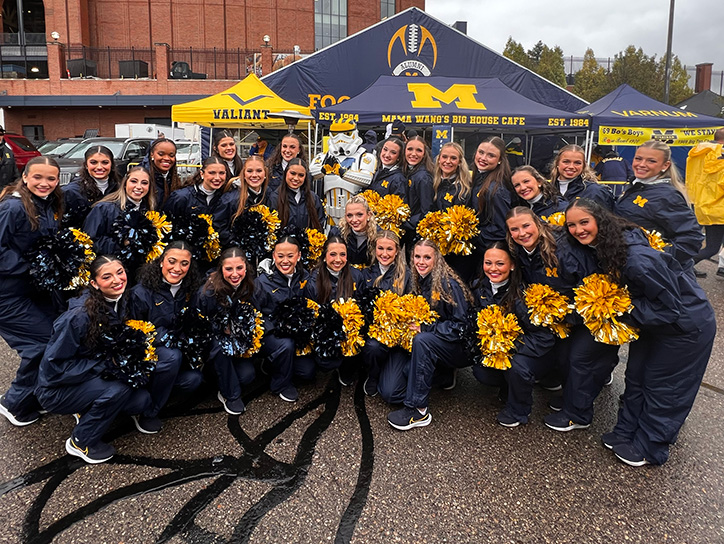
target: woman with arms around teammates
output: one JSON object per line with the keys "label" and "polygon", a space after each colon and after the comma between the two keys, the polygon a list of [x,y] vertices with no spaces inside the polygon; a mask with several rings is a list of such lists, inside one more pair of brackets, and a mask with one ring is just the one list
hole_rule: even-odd
{"label": "woman with arms around teammates", "polygon": [[634,225],[612,214],[593,201],[582,199],[572,203],[566,213],[567,230],[574,240],[594,253],[603,271],[628,289],[633,307],[629,316],[639,330],[639,339],[630,343],[623,403],[614,432],[603,434],[603,444],[613,451],[620,460],[629,465],[662,464],[669,458],[669,445],[675,442],[679,431],[692,407],[710,356],[716,331],[714,312],[703,291],[690,275],[683,272],[678,262],[668,254],[651,248],[645,235]]}
{"label": "woman with arms around teammates", "polygon": [[596,201],[606,208],[612,211],[614,204],[613,192],[606,186],[598,183],[596,174],[587,164],[585,158],[585,151],[580,146],[572,144],[561,148],[555,159],[551,172],[551,182],[562,196],[570,203],[577,198],[589,198]]}
{"label": "woman with arms around teammates", "polygon": [[[509,212],[507,222],[510,242],[521,265],[524,283],[529,287],[533,284],[542,284],[567,297],[571,304],[574,299],[574,289],[589,275],[601,272],[594,256],[579,246],[572,243],[563,231],[543,222],[530,208],[519,206]],[[608,380],[618,360],[618,347],[597,342],[579,318],[569,316],[570,331],[567,338],[556,340],[556,363],[562,367],[567,367],[562,410],[548,415],[543,419],[549,428],[560,431],[588,428],[592,421],[594,400]]]}
{"label": "woman with arms around teammates", "polygon": [[276,336],[275,325],[271,317],[275,309],[283,302],[293,297],[303,297],[305,287],[309,279],[309,273],[301,266],[301,243],[293,236],[285,235],[277,240],[272,255],[272,259],[263,261],[260,265],[261,272],[255,283],[255,293],[254,298],[256,306],[263,314],[265,332],[261,352],[262,356],[266,357],[275,370],[277,378],[272,380],[271,391],[287,402],[295,402],[298,398],[298,392],[291,380],[293,374],[306,378],[309,368],[314,366],[313,357],[296,355],[294,340],[288,337]]}
{"label": "woman with arms around teammates", "polygon": [[242,160],[238,153],[235,139],[231,131],[224,129],[214,133],[214,142],[212,148],[212,156],[218,157],[223,160],[226,168],[226,181],[231,180],[236,177],[241,175],[243,164]]}
{"label": "woman with arms around teammates", "polygon": [[284,182],[278,187],[277,202],[277,208],[282,229],[289,225],[301,230],[311,228],[323,232],[326,222],[326,213],[320,199],[311,189],[309,181],[310,177],[303,161],[298,158],[292,158],[287,164],[284,173]]}
{"label": "woman with arms around teammates", "polygon": [[[407,385],[407,367],[409,363],[409,355],[400,347],[391,348],[373,338],[367,338],[362,350],[363,362],[367,369],[367,378],[364,384],[364,392],[369,396],[375,396],[379,391],[383,399],[389,403],[398,403],[403,401]],[[388,290],[402,296],[411,291],[411,278],[399,236],[391,231],[383,230],[378,233],[374,243],[373,264],[362,272],[362,286],[357,288]]]}
{"label": "woman with arms around teammates", "polygon": [[[503,314],[514,314],[523,333],[522,337],[517,340],[515,352],[511,357],[511,368],[505,372],[476,364],[473,369],[473,375],[482,383],[491,384],[491,374],[501,374],[507,390],[506,406],[497,416],[498,423],[506,427],[514,427],[528,422],[533,402],[532,393],[536,378],[548,372],[554,361],[555,338],[552,332],[532,324],[524,301],[521,271],[510,252],[507,242],[496,241],[484,252],[483,265],[484,275],[474,293],[483,309],[495,304],[501,307]],[[497,376],[495,385],[500,385],[501,376]]]}
{"label": "woman with arms around teammates", "polygon": [[[277,193],[284,180],[284,173],[288,164],[292,159],[299,158],[308,172],[308,166],[306,161],[304,147],[300,137],[297,134],[291,133],[285,135],[278,146],[276,146],[267,162],[267,168],[270,177],[269,182],[269,188]],[[311,181],[311,175],[308,180]]]}
{"label": "woman with arms around teammates", "polygon": [[65,211],[64,224],[80,228],[89,212],[92,205],[117,190],[119,186],[119,178],[116,171],[112,152],[106,146],[92,146],[85,152],[83,165],[72,181],[62,189],[63,193]]}
{"label": "woman with arms around teammates", "polygon": [[0,413],[14,425],[21,426],[31,424],[39,418],[40,407],[34,394],[40,361],[52,331],[52,325],[56,315],[48,296],[37,292],[30,280],[29,267],[25,254],[41,236],[56,234],[63,211],[63,200],[59,184],[59,167],[53,159],[45,157],[35,157],[28,162],[20,179],[15,184],[5,187],[0,197],[0,334],[10,347],[17,352],[21,360],[15,378],[7,392],[0,399]]}
{"label": "woman with arms around teammates", "polygon": [[125,212],[129,212],[135,209],[142,212],[156,210],[155,184],[151,184],[149,171],[141,166],[133,166],[128,172],[117,190],[105,197],[91,209],[83,225],[83,229],[93,241],[96,254],[119,254],[121,242],[113,236],[113,226],[118,217]]}
{"label": "woman with arms around teammates", "polygon": [[403,408],[392,412],[388,416],[388,422],[399,431],[430,425],[432,417],[428,409],[429,394],[433,384],[433,377],[436,367],[459,368],[470,366],[471,361],[461,340],[466,327],[468,306],[473,303],[473,297],[466,286],[444,260],[436,245],[428,240],[419,240],[413,248],[413,270],[412,275],[413,293],[423,296],[439,317],[430,325],[414,326],[419,332],[413,337],[407,387]]}
{"label": "woman with arms around teammates", "polygon": [[551,216],[556,213],[563,213],[567,207],[568,203],[557,191],[555,187],[549,182],[534,168],[530,166],[520,166],[514,170],[511,177],[513,187],[519,198],[527,203],[535,213],[545,221]]}
{"label": "woman with arms around teammates", "polygon": [[636,178],[618,199],[613,210],[616,214],[629,220],[650,231],[657,231],[670,246],[666,250],[680,262],[685,270],[691,272],[693,268],[693,259],[700,250],[704,237],[695,215],[687,201],[685,190],[675,166],[671,160],[671,151],[668,145],[655,140],[651,140],[638,147],[632,164]]}
{"label": "woman with arms around teammates", "polygon": [[92,464],[105,462],[115,454],[115,448],[102,441],[103,435],[121,412],[135,416],[145,410],[150,403],[149,392],[142,388],[136,389],[120,379],[109,379],[105,372],[108,368],[108,361],[96,355],[105,340],[102,336],[105,330],[124,321],[126,305],[125,291],[127,284],[126,272],[121,262],[113,256],[103,255],[94,260],[89,269],[91,278],[88,293],[71,301],[69,310],[60,316],[53,325],[53,333],[41,363],[36,391],[42,407],[51,412],[61,414],[79,414],[79,420],[65,444],[66,452]]}
{"label": "woman with arms around teammates", "polygon": [[143,266],[138,275],[139,283],[133,287],[130,294],[129,313],[131,318],[152,322],[156,330],[155,346],[158,360],[150,380],[148,388],[151,399],[150,406],[138,416],[133,418],[138,431],[147,434],[154,434],[160,431],[162,423],[158,416],[160,411],[169,399],[172,389],[176,388],[180,393],[190,393],[197,389],[202,381],[201,370],[181,370],[183,355],[180,349],[166,346],[164,343],[180,333],[182,313],[189,307],[191,299],[196,293],[200,279],[192,258],[191,248],[186,242],[178,240],[169,243],[159,257]]}

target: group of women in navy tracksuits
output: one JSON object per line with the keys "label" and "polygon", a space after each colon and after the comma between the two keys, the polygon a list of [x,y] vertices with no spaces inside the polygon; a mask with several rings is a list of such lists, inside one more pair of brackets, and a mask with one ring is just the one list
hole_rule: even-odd
{"label": "group of women in navy tracksuits", "polygon": [[[184,188],[175,170],[175,145],[165,138],[153,143],[144,166],[131,168],[122,181],[116,178],[111,151],[92,147],[77,179],[61,193],[58,183],[59,169],[52,159],[40,157],[29,162],[21,179],[0,198],[0,334],[22,358],[14,381],[0,400],[0,413],[17,426],[33,423],[43,411],[76,415],[77,424],[66,443],[67,452],[92,463],[105,462],[115,451],[101,439],[112,421],[123,412],[131,417],[140,432],[152,434],[162,429],[161,411],[173,395],[189,395],[206,379],[216,381],[219,401],[231,416],[245,412],[244,391],[261,374],[267,375],[272,393],[289,402],[298,400],[298,386],[313,379],[316,373],[336,370],[343,385],[360,376],[365,393],[403,406],[387,415],[390,424],[401,431],[430,424],[433,416],[428,406],[432,387],[454,388],[457,369],[473,365],[469,341],[476,311],[494,305],[515,316],[522,330],[506,372],[475,365],[474,376],[483,383],[499,385],[505,405],[496,418],[502,426],[515,427],[530,421],[534,383],[545,378],[559,379],[564,394],[544,422],[558,432],[586,428],[592,423],[594,402],[618,361],[618,347],[598,342],[577,314],[566,317],[569,334],[562,339],[532,321],[525,297],[527,287],[540,283],[573,300],[574,290],[591,274],[603,273],[629,290],[634,309],[624,319],[639,330],[639,338],[630,346],[623,403],[615,429],[601,438],[628,465],[661,464],[691,408],[712,348],[715,326],[712,309],[693,275],[691,260],[703,238],[672,165],[668,146],[653,141],[638,148],[633,164],[636,179],[616,203],[606,187],[596,184],[579,146],[564,146],[555,158],[550,183],[528,165],[510,171],[503,141],[495,136],[479,143],[470,171],[460,145],[444,144],[434,164],[424,140],[416,136],[405,143],[392,137],[383,143],[371,190],[400,196],[412,209],[400,235],[379,228],[367,201],[358,195],[348,199],[343,220],[330,231],[317,266],[308,271],[303,265],[303,240],[293,233],[306,228],[325,230],[326,218],[321,202],[313,191],[299,138],[289,134],[271,166],[255,155],[242,163],[227,144],[230,134],[220,133],[213,154]],[[282,330],[279,317],[290,300],[301,296],[322,304],[340,299],[373,297],[378,291],[422,295],[436,315],[434,321],[409,325],[415,333],[410,351],[368,337],[359,355],[328,359],[304,351]],[[90,265],[90,286],[74,298],[37,293],[26,253],[41,236],[55,233],[64,225],[83,227],[93,240],[98,258]],[[207,213],[222,244],[219,258],[203,261],[185,239],[168,242],[160,256],[145,264],[121,256],[128,243],[119,236],[119,222],[132,211],[163,211],[170,220]],[[107,335],[128,319],[150,321],[155,327],[157,364],[142,387],[108,373]],[[456,204],[476,211],[480,227],[471,255],[443,255],[433,241],[415,239],[416,224],[430,211],[443,211]],[[282,232],[267,258],[251,257],[239,245],[235,225],[257,203],[276,209],[283,225],[293,228]],[[264,330],[256,357],[244,357],[228,349],[228,317],[246,304],[258,311]],[[181,342],[195,312],[222,326],[200,355]],[[668,245],[661,251],[652,248],[641,226],[659,234]]]}

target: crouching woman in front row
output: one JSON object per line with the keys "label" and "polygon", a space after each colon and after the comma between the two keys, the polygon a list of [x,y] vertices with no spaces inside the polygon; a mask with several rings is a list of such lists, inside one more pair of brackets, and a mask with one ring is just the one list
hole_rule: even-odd
{"label": "crouching woman in front row", "polygon": [[65,445],[67,452],[89,463],[99,463],[109,460],[115,453],[115,449],[102,441],[103,434],[121,412],[131,415],[141,414],[150,404],[150,396],[147,390],[134,388],[127,382],[108,377],[109,361],[98,354],[103,351],[102,345],[108,341],[102,335],[122,323],[125,315],[127,277],[123,265],[116,257],[104,255],[94,260],[90,267],[90,287],[87,293],[71,301],[68,310],[55,321],[52,335],[40,365],[36,396],[44,409],[57,414],[80,414],[79,421]]}
{"label": "crouching woman in front row", "polygon": [[428,425],[432,418],[428,408],[429,396],[436,368],[447,369],[462,368],[471,365],[470,357],[466,352],[462,338],[467,326],[467,313],[469,305],[473,303],[473,298],[467,287],[445,261],[435,243],[428,240],[419,240],[413,248],[413,269],[412,273],[413,293],[423,296],[439,317],[429,325],[412,325],[412,328],[419,331],[412,340],[411,361],[408,375],[404,408],[389,413],[388,421],[395,429],[404,430]]}

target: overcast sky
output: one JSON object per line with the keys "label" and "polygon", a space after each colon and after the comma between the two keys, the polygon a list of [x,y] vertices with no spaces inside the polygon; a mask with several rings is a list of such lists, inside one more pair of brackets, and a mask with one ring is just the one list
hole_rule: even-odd
{"label": "overcast sky", "polygon": [[[502,52],[509,37],[521,43],[527,51],[539,40],[551,47],[559,45],[566,56],[582,57],[589,46],[597,57],[612,57],[630,45],[641,47],[646,54],[660,58],[666,53],[666,46],[670,0],[555,0],[426,0],[426,12],[449,25],[459,20],[468,22],[468,35],[497,52]],[[675,4],[672,52],[688,67],[705,62],[712,62],[714,71],[724,70],[724,0],[678,0]]]}

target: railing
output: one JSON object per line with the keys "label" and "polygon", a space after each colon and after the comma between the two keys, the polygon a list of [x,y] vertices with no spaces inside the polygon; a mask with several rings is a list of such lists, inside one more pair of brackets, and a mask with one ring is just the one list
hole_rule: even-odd
{"label": "railing", "polygon": [[[169,59],[172,66],[174,62],[186,62],[190,71],[195,74],[205,74],[207,79],[242,79],[253,72],[259,76],[263,75],[262,68],[261,52],[238,49],[223,50],[214,48],[210,49],[183,48],[170,50]],[[272,56],[273,62],[273,70],[277,69],[290,61],[285,58],[289,57],[298,59],[307,54],[288,52],[274,51]]]}
{"label": "railing", "polygon": [[16,33],[0,33],[0,44],[5,45],[29,45],[34,44],[45,45],[47,40],[45,33],[28,33],[26,32],[22,34]]}
{"label": "railing", "polygon": [[82,46],[73,46],[66,48],[66,65],[69,77],[96,77],[104,79],[137,78],[153,78],[155,73],[155,53],[153,49],[120,48],[94,48]]}

